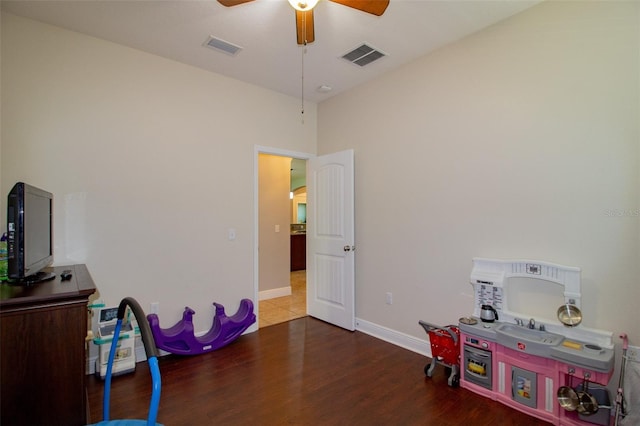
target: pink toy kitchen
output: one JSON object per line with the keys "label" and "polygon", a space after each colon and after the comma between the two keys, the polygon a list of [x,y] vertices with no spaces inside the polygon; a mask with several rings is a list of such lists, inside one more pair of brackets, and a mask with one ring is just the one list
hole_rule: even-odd
{"label": "pink toy kitchen", "polygon": [[613,332],[586,328],[582,323],[581,302],[581,273],[579,268],[537,261],[474,258],[470,281],[473,288],[474,309],[472,316],[460,318],[458,326],[460,334],[460,386],[476,393],[553,424],[587,426],[591,424],[612,425],[615,405],[607,389],[614,370]]}

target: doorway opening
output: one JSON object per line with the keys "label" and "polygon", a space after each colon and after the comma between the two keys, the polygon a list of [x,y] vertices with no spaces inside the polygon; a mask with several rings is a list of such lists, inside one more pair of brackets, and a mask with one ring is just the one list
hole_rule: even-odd
{"label": "doorway opening", "polygon": [[307,316],[306,271],[306,161],[310,155],[258,147],[256,154],[256,259],[255,277],[258,324],[260,328]]}
{"label": "doorway opening", "polygon": [[306,299],[306,270],[300,271],[291,271],[290,276],[291,295],[286,296],[282,296],[269,299],[259,300],[259,327],[261,328],[289,321],[307,316]]}

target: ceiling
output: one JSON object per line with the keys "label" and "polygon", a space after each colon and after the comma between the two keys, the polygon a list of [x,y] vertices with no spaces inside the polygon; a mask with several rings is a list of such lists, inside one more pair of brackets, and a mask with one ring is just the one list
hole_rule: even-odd
{"label": "ceiling", "polygon": [[[107,40],[217,73],[308,101],[319,102],[374,78],[443,46],[493,24],[536,4],[541,0],[468,0],[391,0],[384,14],[379,17],[326,0],[321,0],[314,10],[315,41],[304,47],[296,44],[295,12],[285,0],[259,0],[232,7],[225,7],[216,1],[182,0],[84,0],[62,1],[2,0],[2,13],[8,12]],[[379,50],[387,55],[363,67],[347,62],[341,56],[364,43]],[[210,35],[243,48],[233,55],[204,46]],[[327,86],[332,89],[326,93],[318,91],[319,86]]]}

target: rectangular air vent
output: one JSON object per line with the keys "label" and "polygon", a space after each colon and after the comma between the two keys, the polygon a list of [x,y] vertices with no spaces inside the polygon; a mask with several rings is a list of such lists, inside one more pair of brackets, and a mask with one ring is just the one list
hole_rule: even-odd
{"label": "rectangular air vent", "polygon": [[362,44],[362,45],[343,55],[342,58],[354,64],[361,66],[367,65],[376,60],[386,56],[384,53],[366,44]]}
{"label": "rectangular air vent", "polygon": [[210,35],[203,45],[211,48],[234,56],[243,49],[241,47]]}

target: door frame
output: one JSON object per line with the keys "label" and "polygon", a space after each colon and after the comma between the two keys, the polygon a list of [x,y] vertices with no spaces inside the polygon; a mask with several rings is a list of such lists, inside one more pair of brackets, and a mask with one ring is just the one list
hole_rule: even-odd
{"label": "door frame", "polygon": [[254,294],[254,310],[258,319],[256,323],[257,329],[259,329],[259,264],[259,202],[258,198],[259,194],[259,175],[258,171],[259,159],[259,154],[266,154],[306,160],[317,156],[313,154],[266,146],[254,145],[254,221],[253,228],[254,244],[253,248]]}

